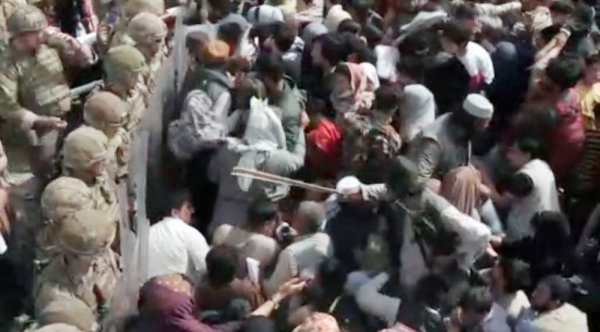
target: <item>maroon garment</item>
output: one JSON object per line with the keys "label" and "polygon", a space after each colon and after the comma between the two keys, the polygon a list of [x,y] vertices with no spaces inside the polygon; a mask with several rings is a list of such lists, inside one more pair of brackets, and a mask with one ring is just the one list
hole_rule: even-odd
{"label": "maroon garment", "polygon": [[243,299],[248,301],[252,310],[254,310],[264,303],[264,299],[262,295],[261,287],[247,278],[239,279],[237,278],[227,285],[217,288],[207,284],[202,285],[196,289],[196,293],[195,297],[196,301],[196,305],[199,310],[219,310],[224,309],[233,299]]}
{"label": "maroon garment", "polygon": [[235,331],[237,328],[237,324],[233,324],[225,326],[213,327],[199,322],[193,315],[195,306],[193,298],[186,294],[175,291],[164,285],[159,284],[153,280],[149,280],[142,288],[140,292],[140,317],[137,328],[138,331],[142,332],[216,332]]}
{"label": "maroon garment", "polygon": [[582,155],[585,137],[585,130],[576,93],[573,89],[570,89],[557,99],[554,104],[557,111],[558,121],[557,125],[549,131],[547,136],[549,149],[548,153],[550,166],[555,175],[558,184],[562,184],[573,170],[578,165]]}

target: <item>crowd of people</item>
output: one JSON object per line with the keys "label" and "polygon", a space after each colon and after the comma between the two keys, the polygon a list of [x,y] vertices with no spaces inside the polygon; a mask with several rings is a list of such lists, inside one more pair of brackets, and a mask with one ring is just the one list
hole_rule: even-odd
{"label": "crowd of people", "polygon": [[[372,332],[586,332],[600,329],[600,233],[597,226],[600,215],[600,121],[600,39],[594,1],[574,0],[281,0],[210,0],[177,2],[162,0],[4,0],[0,1],[0,130],[10,130],[25,141],[32,177],[25,199],[32,203],[22,212],[11,204],[10,157],[0,143],[0,261],[18,295],[4,294],[2,330],[49,332],[202,332],[217,331]],[[149,154],[148,165],[163,165],[146,180],[162,184],[140,193],[139,174],[147,174],[133,161],[150,117],[160,118],[160,153]],[[147,214],[152,225],[146,234],[141,225]],[[127,301],[132,283],[137,301]]]}

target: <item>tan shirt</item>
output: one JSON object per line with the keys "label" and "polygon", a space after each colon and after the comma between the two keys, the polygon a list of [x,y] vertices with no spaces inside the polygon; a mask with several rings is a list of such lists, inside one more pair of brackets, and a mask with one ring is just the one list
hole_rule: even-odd
{"label": "tan shirt", "polygon": [[302,238],[284,249],[280,254],[274,271],[269,279],[263,281],[263,288],[266,295],[270,296],[278,290],[279,286],[297,276],[304,270],[309,270],[316,271],[319,265],[324,259],[333,255],[333,245],[329,236],[325,233],[318,233]]}
{"label": "tan shirt", "polygon": [[264,267],[269,264],[275,259],[279,249],[277,242],[274,239],[261,234],[249,232],[241,228],[230,226],[232,225],[224,224],[217,228],[213,234],[213,245],[224,245],[236,248],[238,249],[244,258],[252,258],[256,260]]}
{"label": "tan shirt", "polygon": [[588,332],[587,315],[570,304],[566,303],[559,308],[546,313],[541,314],[533,320],[533,325],[541,332]]}

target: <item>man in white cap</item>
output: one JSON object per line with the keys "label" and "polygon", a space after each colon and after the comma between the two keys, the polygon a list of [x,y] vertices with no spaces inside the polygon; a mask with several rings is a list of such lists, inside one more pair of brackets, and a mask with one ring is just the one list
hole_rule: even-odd
{"label": "man in white cap", "polygon": [[476,134],[485,131],[491,120],[493,113],[493,106],[487,98],[479,94],[469,94],[465,99],[461,109],[442,115],[429,125],[424,128],[421,133],[414,141],[409,152],[409,156],[419,167],[419,182],[424,183],[433,178],[440,179],[450,171],[461,166],[465,166],[470,163],[471,155],[471,141]]}

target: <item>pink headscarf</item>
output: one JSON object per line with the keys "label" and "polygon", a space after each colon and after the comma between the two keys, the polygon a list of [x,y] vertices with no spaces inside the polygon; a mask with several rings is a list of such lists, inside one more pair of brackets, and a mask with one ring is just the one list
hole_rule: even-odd
{"label": "pink headscarf", "polygon": [[347,68],[350,75],[350,81],[351,91],[342,92],[334,91],[331,95],[331,100],[334,107],[339,113],[355,112],[362,110],[367,110],[371,108],[374,97],[374,91],[369,91],[368,78],[362,66],[358,64],[347,62],[339,64]]}

